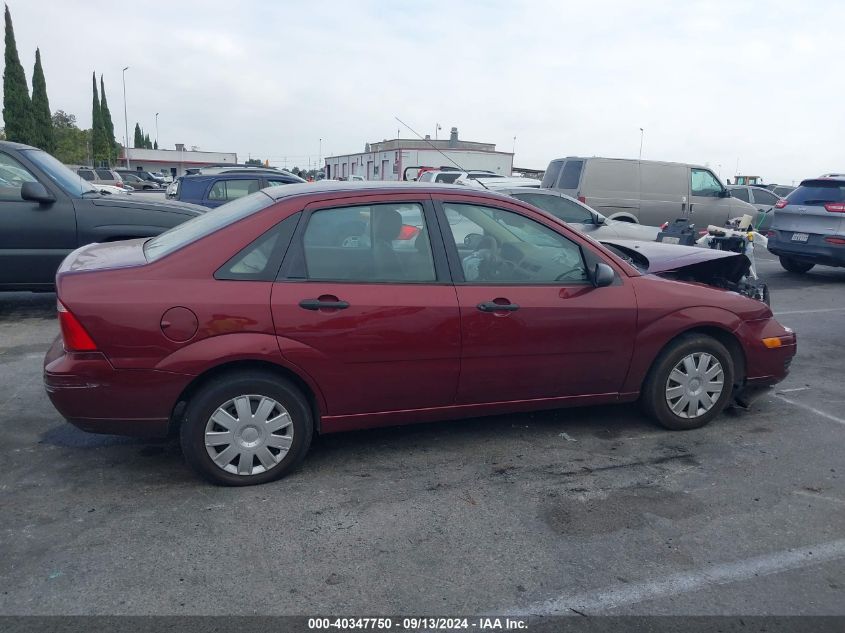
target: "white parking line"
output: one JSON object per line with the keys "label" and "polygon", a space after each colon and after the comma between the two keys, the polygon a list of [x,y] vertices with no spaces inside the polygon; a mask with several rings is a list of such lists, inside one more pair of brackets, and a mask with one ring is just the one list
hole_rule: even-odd
{"label": "white parking line", "polygon": [[845,312],[845,306],[840,308],[828,308],[820,309],[798,310],[788,311],[774,312],[773,314],[776,316],[790,315],[797,314],[813,314],[818,313],[841,312]]}
{"label": "white parking line", "polygon": [[810,389],[810,387],[801,387],[799,388],[783,389],[778,391],[777,393],[791,393],[796,392],[805,391]]}
{"label": "white parking line", "polygon": [[589,614],[602,613],[622,606],[635,604],[650,600],[673,596],[697,590],[811,566],[845,557],[845,538],[798,549],[788,550],[729,563],[719,564],[697,570],[669,575],[661,579],[639,583],[614,585],[609,587],[560,597],[511,611],[515,615],[543,615],[580,613]]}
{"label": "white parking line", "polygon": [[796,407],[809,411],[819,416],[834,422],[845,425],[845,419],[840,418],[805,404],[787,398],[777,393],[773,394],[781,400]]}

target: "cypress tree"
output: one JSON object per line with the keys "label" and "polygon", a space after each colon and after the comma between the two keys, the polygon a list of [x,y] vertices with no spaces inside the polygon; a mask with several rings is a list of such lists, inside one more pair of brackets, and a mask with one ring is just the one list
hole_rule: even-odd
{"label": "cypress tree", "polygon": [[103,161],[109,160],[109,152],[108,143],[102,117],[102,113],[98,93],[96,77],[96,73],[92,73],[92,80],[93,97],[92,106],[92,152],[95,165],[99,165]]}
{"label": "cypress tree", "polygon": [[133,147],[138,148],[143,148],[143,136],[141,130],[140,125],[136,122],[134,133],[134,138]]}
{"label": "cypress tree", "polygon": [[8,6],[5,6],[5,65],[3,77],[3,89],[4,93],[3,108],[3,117],[5,124],[5,132],[7,140],[29,144],[33,143],[34,129],[32,107],[24,71],[18,55],[12,22]]}
{"label": "cypress tree", "polygon": [[32,144],[52,154],[55,150],[56,146],[51,114],[46,88],[46,82],[41,61],[40,50],[36,48],[36,55],[32,83],[32,110],[34,129]]}
{"label": "cypress tree", "polygon": [[153,144],[153,149],[158,150],[158,148],[157,139],[156,139]]}
{"label": "cypress tree", "polygon": [[152,144],[151,142],[148,134],[144,134],[144,147],[147,149],[152,149]]}
{"label": "cypress tree", "polygon": [[109,151],[110,156],[118,156],[118,146],[115,138],[113,121],[110,112],[107,101],[104,85],[103,75],[101,75],[100,84],[101,112],[105,135]]}

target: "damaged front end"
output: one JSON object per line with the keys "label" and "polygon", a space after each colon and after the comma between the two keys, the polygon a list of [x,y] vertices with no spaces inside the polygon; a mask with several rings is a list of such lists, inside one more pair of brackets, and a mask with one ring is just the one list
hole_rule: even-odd
{"label": "damaged front end", "polygon": [[766,284],[749,277],[751,262],[745,254],[697,247],[661,243],[619,240],[611,242],[602,242],[605,246],[643,272],[681,281],[700,283],[736,292],[745,296],[769,304],[769,292]]}

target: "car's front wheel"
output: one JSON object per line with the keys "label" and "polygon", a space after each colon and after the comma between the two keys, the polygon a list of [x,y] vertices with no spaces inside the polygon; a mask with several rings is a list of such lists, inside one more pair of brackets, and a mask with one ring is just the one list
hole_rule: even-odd
{"label": "car's front wheel", "polygon": [[311,441],[313,425],[310,407],[301,392],[289,382],[270,373],[247,371],[220,376],[202,386],[190,400],[180,432],[181,444],[186,461],[199,474],[213,483],[234,486],[258,484],[274,480],[288,473],[303,460]]}
{"label": "car's front wheel", "polygon": [[719,341],[707,335],[690,335],[681,337],[664,350],[655,361],[645,382],[641,396],[643,405],[647,413],[665,427],[672,430],[688,430],[704,426],[720,413],[728,403],[731,396],[734,379],[734,368],[730,353]]}
{"label": "car's front wheel", "polygon": [[802,274],[807,272],[813,268],[815,264],[790,257],[784,256],[780,256],[779,258],[781,265],[786,271],[794,273]]}

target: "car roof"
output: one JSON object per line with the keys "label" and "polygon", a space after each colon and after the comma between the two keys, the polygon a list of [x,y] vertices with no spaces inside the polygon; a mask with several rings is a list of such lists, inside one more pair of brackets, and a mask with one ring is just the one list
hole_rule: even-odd
{"label": "car roof", "polygon": [[266,188],[261,190],[276,201],[291,197],[311,194],[330,193],[356,193],[360,192],[373,193],[430,193],[447,192],[496,199],[514,200],[506,196],[492,191],[457,185],[438,183],[395,181],[343,181],[323,180],[311,183],[296,183]]}
{"label": "car roof", "polygon": [[19,150],[26,149],[38,149],[38,148],[28,145],[20,143],[9,141],[0,141],[0,147],[7,149],[15,149]]}

